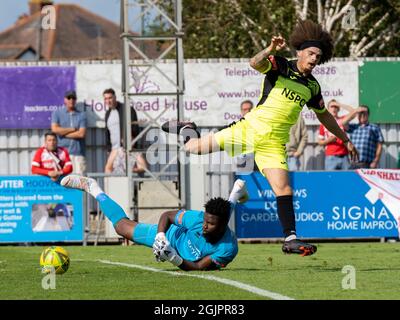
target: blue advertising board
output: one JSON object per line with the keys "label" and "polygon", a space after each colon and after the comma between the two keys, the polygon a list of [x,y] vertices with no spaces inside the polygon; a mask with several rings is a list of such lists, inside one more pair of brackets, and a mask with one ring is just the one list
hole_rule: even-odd
{"label": "blue advertising board", "polygon": [[[398,229],[400,210],[400,198],[398,194],[400,189],[400,170],[358,170],[357,171],[315,172],[291,172],[290,176],[294,194],[294,206],[296,221],[297,235],[304,238],[359,238],[382,237],[399,237]],[[276,199],[267,181],[258,171],[249,175],[237,175],[237,178],[245,180],[249,193],[250,199],[245,204],[236,206],[235,224],[237,238],[272,238],[283,237],[282,231],[277,212]]]}
{"label": "blue advertising board", "polygon": [[82,191],[64,188],[50,179],[42,176],[0,176],[0,242],[45,242],[68,241],[83,241],[83,196]]}

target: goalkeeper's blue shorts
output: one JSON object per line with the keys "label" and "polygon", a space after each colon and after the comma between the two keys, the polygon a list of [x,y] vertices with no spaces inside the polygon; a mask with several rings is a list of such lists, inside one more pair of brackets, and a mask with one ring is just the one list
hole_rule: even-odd
{"label": "goalkeeper's blue shorts", "polygon": [[156,224],[152,224],[141,223],[137,224],[134,230],[133,237],[133,241],[138,244],[144,245],[150,247],[153,245],[155,237],[157,233],[158,225]]}

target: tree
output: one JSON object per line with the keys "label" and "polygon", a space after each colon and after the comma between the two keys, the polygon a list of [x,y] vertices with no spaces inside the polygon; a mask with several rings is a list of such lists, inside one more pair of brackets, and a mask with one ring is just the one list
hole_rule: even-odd
{"label": "tree", "polygon": [[328,32],[330,32],[335,40],[336,50],[336,56],[364,57],[367,56],[383,56],[388,55],[397,56],[399,53],[399,12],[400,4],[396,1],[375,1],[371,0],[367,1],[355,0],[318,0],[311,3],[307,0],[292,0],[298,18],[303,19],[312,18],[325,27]]}
{"label": "tree", "polygon": [[[272,36],[280,34],[288,40],[291,30],[298,19],[310,19],[323,25],[332,35],[335,40],[335,56],[340,57],[391,56],[399,56],[400,44],[400,29],[399,22],[400,2],[396,0],[297,0],[287,1],[283,4],[277,0],[255,0],[251,1],[243,0],[182,0],[183,10],[184,39],[183,43],[185,58],[249,58],[267,46]],[[162,32],[163,27],[159,20],[154,20],[154,24],[150,24],[148,30]],[[171,12],[173,0],[164,0],[166,12]],[[288,49],[284,54],[290,56],[295,54]]]}
{"label": "tree", "polygon": [[282,35],[287,36],[293,25],[294,19],[294,10],[292,6],[285,7],[280,4],[281,2],[276,0],[268,1],[218,0],[209,0],[203,1],[183,0],[184,20],[184,28],[185,34],[184,45],[185,57],[190,58],[240,58],[249,57],[258,52],[268,44],[272,34],[282,33]]}

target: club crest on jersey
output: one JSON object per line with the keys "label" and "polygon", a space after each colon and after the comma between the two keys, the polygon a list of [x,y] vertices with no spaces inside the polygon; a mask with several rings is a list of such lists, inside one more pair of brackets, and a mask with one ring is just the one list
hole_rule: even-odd
{"label": "club crest on jersey", "polygon": [[289,69],[288,71],[289,77],[292,80],[297,80],[300,76],[300,74],[299,73]]}
{"label": "club crest on jersey", "polygon": [[310,80],[309,80],[307,84],[307,87],[311,90],[312,94],[312,95],[316,95],[318,93],[319,89],[319,85],[316,81]]}

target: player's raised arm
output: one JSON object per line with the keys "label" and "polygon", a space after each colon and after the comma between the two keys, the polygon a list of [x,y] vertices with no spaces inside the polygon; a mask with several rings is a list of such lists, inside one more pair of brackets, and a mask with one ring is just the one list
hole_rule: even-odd
{"label": "player's raised arm", "polygon": [[271,44],[265,49],[258,53],[253,57],[250,60],[250,66],[261,73],[265,73],[266,72],[270,69],[271,65],[271,63],[268,59],[269,55],[284,48],[286,46],[286,42],[284,38],[280,36],[273,36],[271,40]]}

